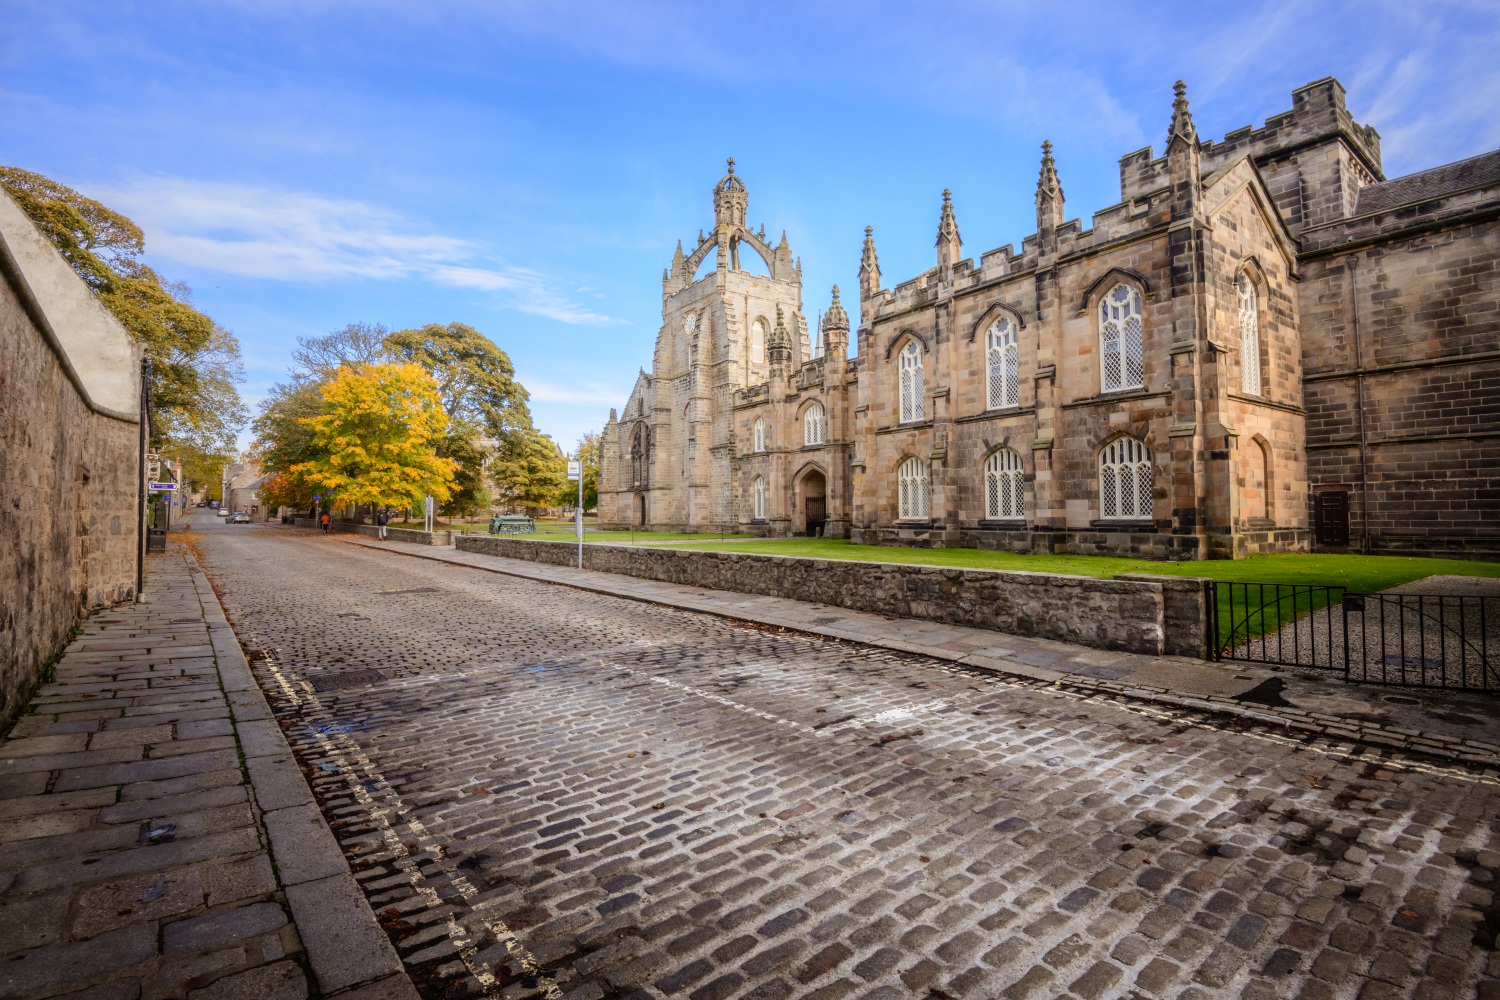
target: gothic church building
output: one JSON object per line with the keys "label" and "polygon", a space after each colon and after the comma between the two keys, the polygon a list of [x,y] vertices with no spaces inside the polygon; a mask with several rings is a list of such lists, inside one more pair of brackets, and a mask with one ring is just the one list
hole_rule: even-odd
{"label": "gothic church building", "polygon": [[[1292,109],[1216,142],[1200,140],[1179,82],[1163,157],[1145,148],[1120,160],[1121,202],[1094,213],[1089,229],[1065,215],[1063,187],[1046,143],[1035,196],[1037,231],[1022,242],[965,259],[954,204],[944,191],[933,269],[885,288],[870,229],[860,258],[857,353],[849,358],[850,322],[835,287],[814,348],[802,309],[801,269],[784,236],[775,248],[746,226],[747,191],[732,167],[714,190],[715,225],[686,255],[680,245],[663,278],[663,321],[650,374],[642,371],[624,411],[611,411],[601,447],[600,526],[848,537],[858,542],[1200,559],[1305,549],[1499,556],[1500,542],[1500,151],[1388,181],[1382,174],[1378,133],[1350,117],[1341,85],[1330,77],[1294,91]],[[747,251],[763,258],[765,276],[740,266]]]}

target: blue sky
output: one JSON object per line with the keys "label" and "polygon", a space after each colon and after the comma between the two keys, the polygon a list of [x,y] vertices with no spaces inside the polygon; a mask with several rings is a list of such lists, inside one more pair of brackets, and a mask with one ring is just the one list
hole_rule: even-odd
{"label": "blue sky", "polygon": [[931,266],[942,188],[951,188],[967,256],[1020,240],[1034,229],[1033,193],[1041,140],[1053,141],[1070,215],[1084,219],[1118,199],[1118,156],[1149,144],[1161,149],[1175,79],[1186,79],[1199,132],[1207,139],[1289,109],[1291,89],[1328,74],[1342,79],[1355,117],[1381,131],[1388,177],[1477,154],[1500,146],[1500,3],[1487,2],[1211,3],[814,3],[516,2],[123,2],[0,0],[0,160],[59,179],[135,218],[144,227],[151,263],[194,289],[196,304],[240,336],[251,402],[283,375],[293,340],[364,320],[399,327],[459,320],[481,329],[509,353],[532,396],[537,425],[568,448],[624,401],[639,366],[648,366],[660,315],[660,277],[676,243],[711,225],[711,190],[732,155],[750,190],[750,221],[787,236],[804,263],[805,311],[813,319],[834,283],[854,288],[864,226],[872,225],[888,285]]}

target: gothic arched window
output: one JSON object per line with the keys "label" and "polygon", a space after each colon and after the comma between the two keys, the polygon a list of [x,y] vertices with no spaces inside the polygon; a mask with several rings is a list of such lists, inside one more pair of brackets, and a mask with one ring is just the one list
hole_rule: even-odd
{"label": "gothic arched window", "polygon": [[752,324],[749,345],[748,361],[753,368],[767,365],[767,355],[768,327],[764,319],[758,318]]}
{"label": "gothic arched window", "polygon": [[1148,520],[1152,515],[1152,454],[1142,442],[1123,436],[1107,444],[1100,453],[1099,462],[1100,499],[1101,519]]}
{"label": "gothic arched window", "polygon": [[647,476],[648,448],[647,431],[644,425],[636,428],[633,438],[630,456],[632,473],[631,478],[634,487],[640,487],[646,485]]}
{"label": "gothic arched window", "polygon": [[899,422],[904,423],[920,421],[924,419],[924,393],[922,351],[921,346],[915,341],[909,341],[901,351],[898,360],[899,396],[900,415]]}
{"label": "gothic arched window", "polygon": [[1021,520],[1025,518],[1024,505],[1023,469],[1019,455],[1007,447],[992,454],[987,460],[984,469],[985,497],[985,518],[997,520]]}
{"label": "gothic arched window", "polygon": [[753,482],[753,516],[755,520],[763,520],[767,519],[768,501],[768,486],[764,477],[757,476]]}
{"label": "gothic arched window", "polygon": [[927,464],[917,457],[911,457],[902,463],[898,471],[898,518],[902,520],[926,520],[930,515],[930,487]]}
{"label": "gothic arched window", "polygon": [[814,402],[806,411],[804,417],[804,445],[823,445],[825,438],[825,411],[821,404]]}
{"label": "gothic arched window", "polygon": [[1002,317],[990,327],[986,337],[987,409],[995,409],[1019,405],[1019,357],[1017,333],[1014,325],[1010,319]]}
{"label": "gothic arched window", "polygon": [[1241,272],[1237,280],[1238,302],[1238,319],[1240,335],[1240,350],[1242,390],[1247,394],[1260,395],[1262,389],[1259,335],[1258,301],[1255,287],[1248,274]]}
{"label": "gothic arched window", "polygon": [[766,444],[767,439],[766,430],[766,421],[762,418],[757,418],[753,427],[753,432],[752,451],[758,453],[767,451]]}
{"label": "gothic arched window", "polygon": [[1116,284],[1104,297],[1100,304],[1101,390],[1107,392],[1144,387],[1143,348],[1143,331],[1139,291],[1125,284]]}

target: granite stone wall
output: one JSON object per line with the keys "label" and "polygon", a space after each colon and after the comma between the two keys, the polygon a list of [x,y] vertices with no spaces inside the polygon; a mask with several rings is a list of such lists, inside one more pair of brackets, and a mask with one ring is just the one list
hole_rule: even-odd
{"label": "granite stone wall", "polygon": [[[454,533],[450,531],[440,531],[428,532],[424,530],[387,526],[387,540],[418,544],[445,546],[452,544],[451,539]],[[350,533],[379,538],[379,526],[356,523],[335,519],[331,524],[333,530],[346,533]],[[292,518],[292,525],[304,528],[318,528],[318,521],[308,518]]]}
{"label": "granite stone wall", "polygon": [[0,282],[0,714],[0,732],[5,731],[33,692],[44,663],[61,652],[76,621],[85,614],[134,597],[139,539],[136,521],[139,423],[96,412],[71,381],[63,362],[22,301],[26,290],[8,265]]}
{"label": "granite stone wall", "polygon": [[[1015,635],[1045,638],[1100,648],[1148,654],[1202,655],[1204,621],[1201,580],[1139,577],[1127,580],[1106,580],[1084,577],[786,557],[704,551],[591,544],[584,547],[584,568],[693,586],[801,600],[878,613],[996,630]],[[456,543],[459,550],[559,565],[576,565],[577,548],[568,544],[463,534]]]}

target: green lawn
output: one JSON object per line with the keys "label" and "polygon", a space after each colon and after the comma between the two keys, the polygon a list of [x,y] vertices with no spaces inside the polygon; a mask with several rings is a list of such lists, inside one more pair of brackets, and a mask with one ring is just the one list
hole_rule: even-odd
{"label": "green lawn", "polygon": [[[672,547],[802,557],[1051,573],[1111,578],[1126,572],[1210,578],[1220,582],[1255,582],[1345,587],[1349,592],[1372,593],[1437,574],[1500,577],[1500,563],[1407,557],[1306,554],[1269,554],[1242,559],[1172,563],[1124,557],[1020,554],[963,548],[927,549],[857,545],[845,540],[785,539],[746,544],[724,543],[698,543]],[[1285,622],[1324,605],[1322,593],[1303,594],[1269,605],[1252,617],[1250,635],[1276,631]],[[1220,637],[1227,641],[1230,627],[1229,588],[1219,588]],[[1245,596],[1242,590],[1235,598],[1238,609]]]}

